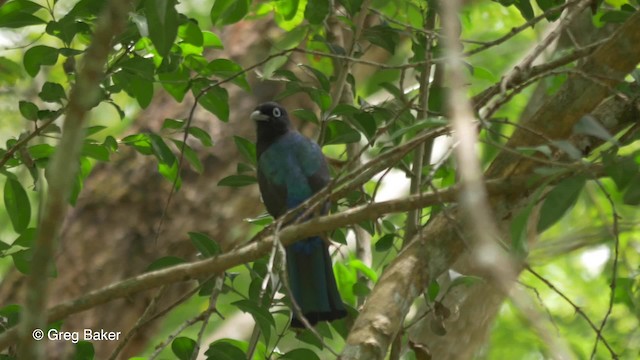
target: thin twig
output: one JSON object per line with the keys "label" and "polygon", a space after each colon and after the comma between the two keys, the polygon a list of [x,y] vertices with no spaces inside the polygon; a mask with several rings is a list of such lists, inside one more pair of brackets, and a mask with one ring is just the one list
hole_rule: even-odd
{"label": "thin twig", "polygon": [[602,337],[601,333],[603,331],[608,319],[612,312],[615,298],[615,292],[617,284],[619,253],[619,216],[616,210],[615,204],[609,193],[599,180],[595,179],[596,183],[607,199],[611,207],[612,213],[612,225],[611,234],[614,238],[614,257],[612,267],[612,276],[610,284],[610,295],[609,302],[606,313],[598,329],[596,338],[591,355],[591,360],[595,357],[599,340],[601,339],[610,351],[614,359],[617,359],[617,356],[606,343]]}
{"label": "thin twig", "polygon": [[548,280],[534,270],[528,265],[526,265],[525,269],[537,278],[553,291],[566,301],[570,305],[571,305],[575,312],[585,319],[585,320],[594,331],[599,339],[606,346],[610,353],[613,358],[619,358],[608,342],[602,335],[600,330],[583,310],[577,305],[565,294]]}
{"label": "thin twig", "polygon": [[521,32],[533,26],[550,15],[558,13],[562,11],[567,7],[572,6],[580,0],[573,0],[565,3],[556,7],[551,8],[547,10],[543,13],[529,20],[525,23],[517,27],[512,28],[510,32],[497,39],[487,42],[483,45],[466,52],[462,54],[463,57],[467,57],[471,56],[495,46],[503,43],[510,39]]}

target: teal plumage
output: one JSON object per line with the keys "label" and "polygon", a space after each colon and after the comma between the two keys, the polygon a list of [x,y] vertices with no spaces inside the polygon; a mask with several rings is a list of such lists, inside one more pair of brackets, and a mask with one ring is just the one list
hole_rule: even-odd
{"label": "teal plumage", "polygon": [[[269,212],[275,219],[305,201],[329,182],[329,174],[326,162],[319,146],[291,128],[286,110],[277,104],[270,102],[258,106],[250,117],[256,121],[257,130],[258,181],[264,203]],[[312,324],[322,321],[338,319],[347,315],[337,288],[327,244],[318,236],[313,236],[286,247],[289,284],[295,300],[307,320]],[[292,327],[304,327],[294,312],[292,323]]]}

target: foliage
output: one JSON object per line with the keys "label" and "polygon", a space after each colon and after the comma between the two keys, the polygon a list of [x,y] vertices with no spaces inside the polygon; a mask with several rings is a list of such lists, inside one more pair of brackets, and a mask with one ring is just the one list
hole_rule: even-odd
{"label": "foliage", "polygon": [[[343,165],[333,169],[336,189],[346,189],[333,205],[334,214],[376,202],[394,174],[411,184],[412,194],[450,190],[460,176],[451,154],[454,145],[434,146],[435,135],[450,133],[450,86],[442,76],[448,66],[438,1],[292,0],[263,1],[215,0],[205,11],[185,11],[176,0],[144,0],[133,3],[125,29],[112,42],[93,113],[103,113],[107,107],[119,120],[86,124],[80,159],[68,159],[80,164],[68,203],[73,207],[96,163],[113,161],[124,146],[155,160],[158,172],[180,192],[185,163],[198,174],[203,172],[202,152],[220,141],[193,123],[193,111],[178,119],[165,118],[160,130],[123,135],[136,114],[128,109],[154,107],[154,96],[163,91],[180,103],[192,95],[196,103],[222,123],[233,118],[228,89],[233,86],[251,95],[251,70],[259,69],[263,81],[271,80],[284,86],[276,101],[303,94],[316,108],[290,110],[301,123],[315,127],[326,154]],[[525,271],[519,280],[533,290],[554,326],[578,358],[612,356],[595,334],[600,333],[620,358],[632,358],[639,351],[640,289],[637,230],[640,172],[640,155],[637,132],[613,133],[590,114],[584,114],[571,136],[591,139],[598,146],[586,150],[568,139],[550,139],[536,146],[510,149],[522,157],[541,160],[530,178],[550,187],[547,192],[540,186],[511,216],[508,234],[511,253],[524,261],[528,256],[540,277]],[[342,297],[349,307],[349,317],[294,334],[288,327],[290,300],[278,280],[278,251],[198,282],[198,288],[185,305],[166,317],[165,331],[140,359],[170,356],[185,360],[200,352],[210,359],[321,359],[340,351],[363,304],[395,256],[407,245],[409,229],[428,227],[435,217],[455,211],[455,205],[444,200],[420,210],[416,219],[403,212],[368,218],[331,233],[344,255],[333,266]],[[20,45],[0,52],[0,87],[15,90],[7,99],[6,140],[0,151],[0,172],[4,180],[3,238],[0,253],[7,266],[29,275],[40,221],[37,209],[47,194],[48,164],[60,146],[58,141],[78,74],[106,1],[82,0],[75,2],[12,0],[0,6],[0,27],[18,37]],[[501,83],[511,66],[543,34],[545,26],[559,20],[562,9],[571,9],[577,1],[548,0],[476,2],[463,9],[459,21],[470,98],[480,120],[478,125],[483,168],[489,167],[515,130],[522,111],[534,97],[529,85],[542,83],[552,97],[585,53],[536,74],[526,74],[515,83]],[[432,278],[424,297],[416,299],[399,342],[405,359],[420,358],[411,327],[429,316],[435,316],[434,334],[446,335],[454,310],[443,305],[452,294],[484,284],[484,280],[472,274],[461,274],[447,285]],[[523,358],[548,355],[550,350],[528,325],[526,312],[507,301],[480,356],[491,358]],[[250,24],[272,18],[281,33],[267,57],[248,69],[218,53],[226,47],[221,34],[240,22]],[[223,187],[255,186],[256,150],[253,141],[236,135],[231,139],[240,154],[236,173],[223,176],[217,185]],[[256,323],[253,338],[203,342],[203,335],[223,323],[213,313],[226,316],[237,311],[250,315]],[[624,23],[640,8],[639,1],[607,1],[594,8],[593,22],[599,26]],[[219,244],[208,235],[189,228],[185,238],[202,259],[216,259],[222,252]],[[21,306],[0,303],[0,332],[7,333],[20,319]],[[147,272],[168,271],[191,263],[168,254],[148,265]],[[629,98],[637,97],[640,76],[637,70],[611,92]],[[349,249],[353,233],[368,240],[373,253],[370,264]],[[598,229],[611,229],[590,242],[578,239],[568,247],[561,238]],[[538,205],[542,210],[535,227],[543,235],[538,245],[529,243],[528,228]],[[94,359],[93,343],[82,341],[75,345],[75,359]],[[279,221],[263,217],[250,220],[256,232]],[[352,170],[366,159],[371,159],[359,174]],[[367,177],[354,187],[348,182],[360,175]],[[563,59],[565,48],[554,53],[554,60]],[[598,250],[597,266],[588,262]],[[355,41],[339,41],[347,32]],[[586,309],[584,319],[576,316],[578,309]],[[432,150],[446,155],[431,158]]]}

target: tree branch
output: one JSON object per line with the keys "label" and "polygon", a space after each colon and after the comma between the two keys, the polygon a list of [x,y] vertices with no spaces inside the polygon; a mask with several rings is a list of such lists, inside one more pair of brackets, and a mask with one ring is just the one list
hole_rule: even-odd
{"label": "tree branch", "polygon": [[[48,312],[48,321],[51,322],[63,319],[68,316],[116,299],[129,296],[136,293],[172,283],[196,279],[221,273],[230,268],[259,258],[269,253],[273,245],[273,236],[269,236],[260,241],[253,241],[228,253],[204,260],[180,265],[139,275],[90,292],[78,298],[52,307]],[[398,199],[359,206],[342,212],[313,219],[309,221],[284,228],[278,234],[280,241],[286,246],[296,241],[313,235],[370,219],[375,219],[390,213],[403,212],[445,202],[455,202],[459,187],[455,186],[437,193],[425,193]],[[491,194],[520,193],[539,185],[539,182],[533,182],[527,177],[487,181],[487,191]],[[17,334],[15,327],[0,334],[0,350],[5,348],[14,341]]]}
{"label": "tree branch", "polygon": [[[384,359],[392,340],[397,333],[413,301],[425,288],[427,284],[452,266],[465,249],[463,242],[444,213],[439,213],[424,231],[423,236],[418,237],[388,266],[369,296],[369,300],[365,305],[346,340],[347,344],[341,355],[341,359]],[[609,90],[577,76],[571,76],[557,93],[529,120],[525,121],[524,126],[544,134],[551,139],[568,138],[575,123],[585,114],[589,113],[609,94]],[[636,12],[619,28],[611,38],[586,59],[579,69],[606,78],[607,85],[614,86],[640,62],[640,48],[635,45],[640,42],[640,12]],[[512,176],[526,176],[532,173],[535,162],[502,150],[484,176],[488,178],[508,178]],[[511,218],[514,205],[527,199],[528,193],[515,193],[492,199],[496,218],[507,221]],[[534,146],[540,144],[540,140],[529,135],[529,133],[518,128],[507,145],[513,149],[519,146]],[[457,214],[457,210],[450,210],[448,216]]]}
{"label": "tree branch", "polygon": [[32,333],[36,329],[44,329],[47,323],[46,306],[48,283],[57,236],[66,213],[69,195],[77,172],[84,131],[83,126],[86,115],[100,94],[99,87],[108,55],[112,48],[111,43],[113,38],[123,30],[130,4],[129,0],[111,0],[98,19],[92,42],[87,51],[75,85],[72,89],[64,123],[62,137],[49,166],[49,190],[45,201],[33,251],[32,267],[28,278],[25,304],[20,327],[21,345],[19,351],[19,359],[44,359],[43,342],[33,340]]}

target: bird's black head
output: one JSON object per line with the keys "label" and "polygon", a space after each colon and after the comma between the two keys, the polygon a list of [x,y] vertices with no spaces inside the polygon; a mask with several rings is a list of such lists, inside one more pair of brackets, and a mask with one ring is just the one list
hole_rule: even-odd
{"label": "bird's black head", "polygon": [[291,126],[286,109],[274,102],[266,102],[256,107],[250,117],[256,122],[257,128],[257,137],[258,143],[271,143],[280,136],[288,132]]}

